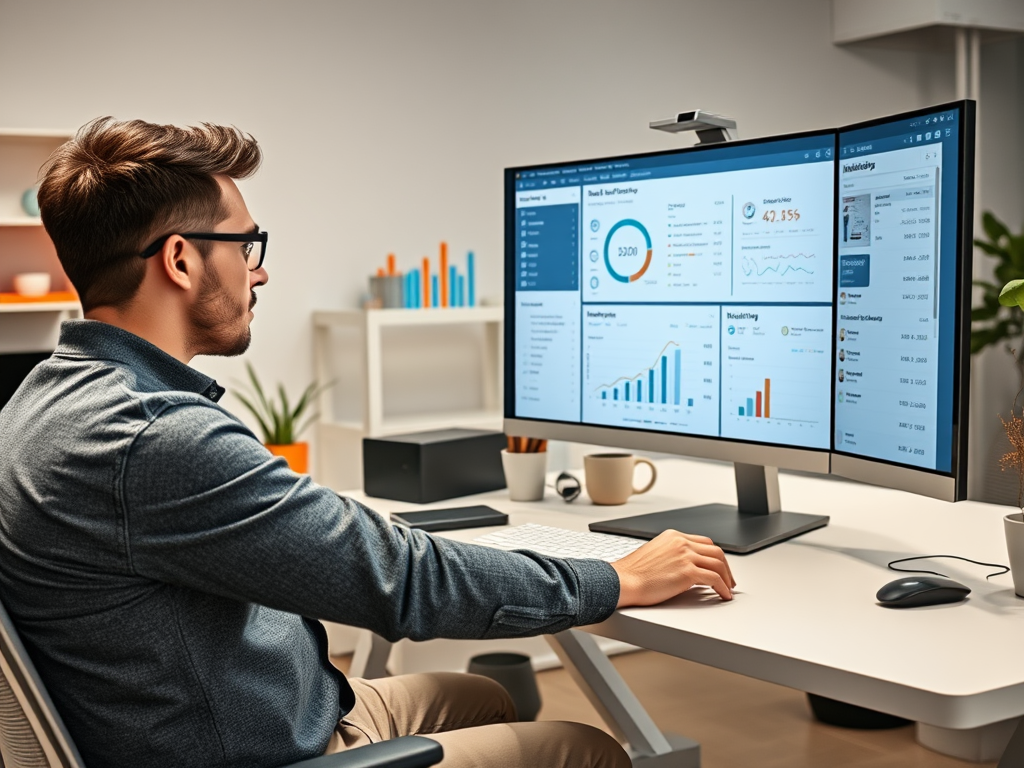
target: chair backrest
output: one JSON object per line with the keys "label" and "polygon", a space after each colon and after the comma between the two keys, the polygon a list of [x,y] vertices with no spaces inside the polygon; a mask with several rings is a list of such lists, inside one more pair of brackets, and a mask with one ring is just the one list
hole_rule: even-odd
{"label": "chair backrest", "polygon": [[31,661],[1,601],[0,604],[0,755],[2,768],[84,768],[82,760]]}

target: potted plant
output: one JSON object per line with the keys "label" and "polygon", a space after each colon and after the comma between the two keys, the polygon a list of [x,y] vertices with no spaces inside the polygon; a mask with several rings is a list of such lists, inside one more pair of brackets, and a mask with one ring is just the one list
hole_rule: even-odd
{"label": "potted plant", "polygon": [[[1013,401],[1008,418],[1000,418],[1011,448],[1000,458],[1000,465],[1003,470],[1014,469],[1017,473],[1017,506],[1020,512],[1008,514],[1004,518],[1004,528],[1015,593],[1024,598],[1024,421],[1019,414],[1018,402],[1024,390],[1024,376],[1022,376],[1022,384]],[[1000,306],[1021,309],[1024,305],[1024,278],[1008,281],[997,296]],[[1021,358],[1015,351],[1011,350],[1020,368]]]}
{"label": "potted plant", "polygon": [[307,387],[295,404],[291,405],[283,385],[278,384],[276,398],[273,394],[268,398],[251,364],[247,362],[246,367],[252,387],[251,391],[245,394],[238,392],[233,393],[256,419],[263,434],[264,444],[272,454],[285,458],[290,468],[297,473],[306,473],[308,469],[308,442],[297,442],[298,436],[314,421],[318,414],[309,414],[304,421],[300,421],[312,405],[315,398],[327,385],[319,388],[315,381]]}
{"label": "potted plant", "polygon": [[1009,351],[1011,341],[1021,339],[1024,334],[1024,316],[1015,300],[1017,288],[1011,289],[1012,296],[1008,295],[1001,300],[1002,294],[1013,285],[1022,281],[1015,280],[1024,274],[1024,234],[1014,235],[992,212],[984,212],[982,219],[983,228],[987,238],[977,238],[973,245],[998,260],[993,270],[995,281],[974,280],[975,287],[980,288],[982,303],[972,309],[971,353],[975,354],[991,345],[1004,343]]}

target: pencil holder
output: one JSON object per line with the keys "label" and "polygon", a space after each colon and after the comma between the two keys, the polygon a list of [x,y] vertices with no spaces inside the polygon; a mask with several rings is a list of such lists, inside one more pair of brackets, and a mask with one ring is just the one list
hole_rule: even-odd
{"label": "pencil holder", "polygon": [[545,485],[547,452],[511,453],[505,448],[501,453],[503,467],[511,501],[536,501],[543,498]]}

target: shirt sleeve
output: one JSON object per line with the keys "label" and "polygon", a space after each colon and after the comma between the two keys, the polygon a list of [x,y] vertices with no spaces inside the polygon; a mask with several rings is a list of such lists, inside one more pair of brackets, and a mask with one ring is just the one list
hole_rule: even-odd
{"label": "shirt sleeve", "polygon": [[172,404],[155,416],[126,449],[120,477],[119,499],[130,567],[138,576],[312,617],[369,629],[388,639],[497,638],[551,633],[604,620],[613,612],[619,596],[618,576],[609,564],[595,560],[552,558],[530,553],[505,552],[430,536],[424,532],[392,526],[378,514],[290,470],[283,459],[273,457],[243,424],[213,404]]}

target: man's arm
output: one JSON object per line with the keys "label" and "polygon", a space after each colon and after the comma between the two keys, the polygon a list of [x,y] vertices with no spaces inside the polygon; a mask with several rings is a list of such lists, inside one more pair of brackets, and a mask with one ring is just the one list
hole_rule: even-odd
{"label": "man's arm", "polygon": [[379,515],[287,469],[282,460],[272,458],[247,428],[217,407],[191,403],[167,407],[127,446],[118,485],[129,569],[141,577],[305,615],[367,628],[389,639],[513,637],[553,632],[606,619],[619,601],[619,578],[608,564],[592,560],[569,560],[494,550],[393,527]]}

